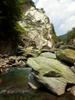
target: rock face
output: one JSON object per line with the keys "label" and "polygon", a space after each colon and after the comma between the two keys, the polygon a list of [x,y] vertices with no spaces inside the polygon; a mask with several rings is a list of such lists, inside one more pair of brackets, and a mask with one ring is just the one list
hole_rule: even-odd
{"label": "rock face", "polygon": [[46,16],[44,11],[42,10],[44,9],[38,9],[31,5],[29,8],[27,6],[27,10],[24,11],[22,20],[18,22],[20,23],[19,24],[23,29],[25,31],[23,35],[22,33],[22,39],[24,40],[22,40],[25,45],[28,44],[27,46],[35,44],[33,45],[35,45],[37,49],[42,49],[40,48],[46,47],[50,48],[54,45],[54,41],[53,38],[55,37],[55,33],[53,33],[53,26],[50,22],[48,17]]}

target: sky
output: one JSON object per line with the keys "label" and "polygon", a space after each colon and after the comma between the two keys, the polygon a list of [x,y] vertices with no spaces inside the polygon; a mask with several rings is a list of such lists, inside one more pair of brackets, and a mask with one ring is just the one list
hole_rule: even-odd
{"label": "sky", "polygon": [[50,22],[53,23],[55,30],[57,34],[57,35],[61,35],[66,33],[74,27],[75,27],[75,0],[33,0],[35,3],[37,8],[44,8],[45,11],[47,16],[50,18]]}

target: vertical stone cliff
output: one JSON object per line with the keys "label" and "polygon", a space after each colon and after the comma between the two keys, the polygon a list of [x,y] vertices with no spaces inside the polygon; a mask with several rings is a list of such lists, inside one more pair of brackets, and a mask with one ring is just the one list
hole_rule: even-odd
{"label": "vertical stone cliff", "polygon": [[24,31],[22,35],[21,33],[22,39],[23,44],[25,44],[25,46],[30,46],[34,43],[37,49],[41,49],[45,47],[50,48],[52,48],[54,46],[55,42],[55,40],[54,40],[56,36],[53,30],[53,25],[51,24],[49,19],[46,15],[43,9],[38,9],[34,6],[31,4],[27,4],[26,6],[26,3],[23,7],[23,14],[22,19],[23,20],[19,21],[19,25],[22,27],[25,32]]}

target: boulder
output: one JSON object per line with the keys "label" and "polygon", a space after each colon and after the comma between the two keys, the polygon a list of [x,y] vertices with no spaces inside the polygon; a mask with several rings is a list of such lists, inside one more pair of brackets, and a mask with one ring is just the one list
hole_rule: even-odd
{"label": "boulder", "polygon": [[75,96],[75,86],[73,86],[70,91],[71,94]]}
{"label": "boulder", "polygon": [[55,59],[56,58],[56,54],[49,52],[43,52],[45,53],[41,53],[40,56],[47,57],[47,58],[51,58]]}
{"label": "boulder", "polygon": [[[54,57],[53,59],[52,56],[53,55],[55,55],[50,53],[49,55],[47,52],[47,56],[44,56],[41,55],[37,57],[33,58],[29,58],[27,62],[28,66],[30,66],[34,70],[39,73],[36,75],[36,77],[38,81],[39,83],[40,81],[43,85],[47,86],[45,87],[47,88],[52,91],[52,92],[57,94],[58,95],[64,94],[67,83],[75,84],[75,75],[67,65],[65,65],[59,61]],[[46,55],[46,53],[44,54]]]}
{"label": "boulder", "polygon": [[74,97],[75,95],[75,86],[72,86],[66,90],[69,91]]}
{"label": "boulder", "polygon": [[67,63],[70,64],[74,65],[75,61],[75,50],[71,49],[66,49],[68,48],[62,50],[58,50],[56,53],[57,58],[62,61]]}

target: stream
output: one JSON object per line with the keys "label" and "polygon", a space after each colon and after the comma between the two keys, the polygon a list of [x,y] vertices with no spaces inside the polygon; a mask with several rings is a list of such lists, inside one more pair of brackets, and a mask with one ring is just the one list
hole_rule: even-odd
{"label": "stream", "polygon": [[75,100],[75,97],[68,93],[64,94],[65,95],[59,96],[59,97],[51,93],[47,92],[43,90],[32,90],[28,85],[28,77],[27,77],[31,70],[30,68],[13,68],[7,72],[3,74],[0,74],[0,100]]}

